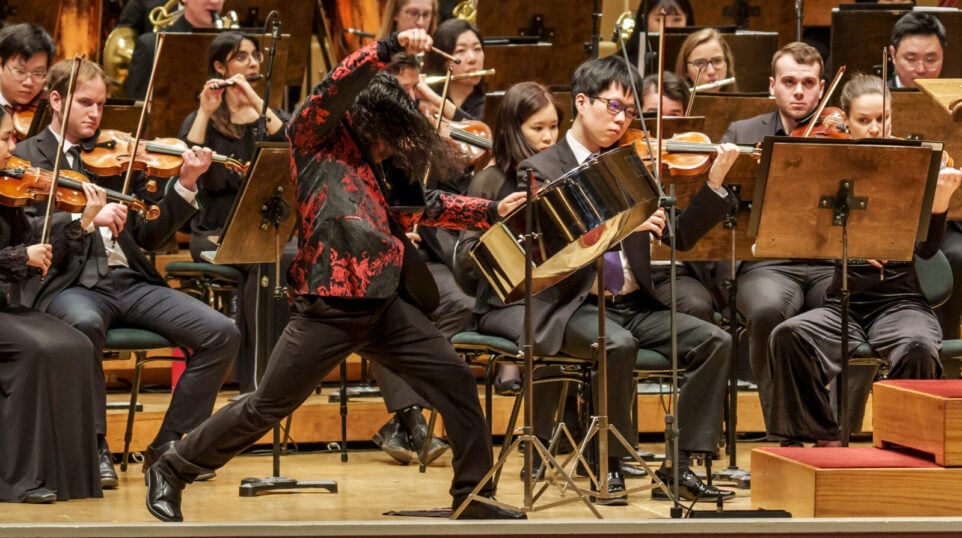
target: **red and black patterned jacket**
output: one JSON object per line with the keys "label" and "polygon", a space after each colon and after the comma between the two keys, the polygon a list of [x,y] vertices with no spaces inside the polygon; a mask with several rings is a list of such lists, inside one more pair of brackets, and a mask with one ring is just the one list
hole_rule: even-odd
{"label": "red and black patterned jacket", "polygon": [[292,154],[292,177],[295,182],[300,229],[299,250],[288,273],[290,294],[362,298],[387,298],[397,293],[404,249],[401,239],[391,233],[390,218],[405,229],[416,222],[454,229],[487,228],[496,203],[481,199],[452,195],[434,191],[423,192],[418,181],[396,181],[387,187],[391,191],[416,189],[425,207],[402,211],[392,208],[384,196],[369,162],[351,136],[347,111],[356,96],[386,64],[392,54],[402,50],[393,36],[385,40],[371,43],[345,58],[313,91],[293,115],[288,131]]}

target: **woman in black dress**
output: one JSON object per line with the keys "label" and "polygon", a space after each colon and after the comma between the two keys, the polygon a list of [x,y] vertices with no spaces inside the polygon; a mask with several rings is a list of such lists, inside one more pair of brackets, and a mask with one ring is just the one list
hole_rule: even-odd
{"label": "woman in black dress", "polygon": [[[0,388],[0,502],[48,503],[75,498],[102,497],[92,397],[89,387],[98,359],[90,341],[80,332],[55,317],[8,301],[9,294],[20,282],[54,271],[68,249],[79,247],[85,228],[105,203],[104,190],[89,185],[84,189],[89,202],[82,215],[51,235],[53,245],[36,243],[22,208],[0,206]],[[13,147],[11,117],[0,107],[0,169],[6,169]]]}
{"label": "woman in black dress", "polygon": [[[209,147],[217,153],[245,162],[252,159],[257,141],[285,141],[285,125],[290,116],[285,111],[267,109],[265,133],[259,124],[264,102],[255,89],[259,82],[248,80],[260,74],[263,55],[256,39],[236,32],[223,32],[214,39],[208,51],[208,80],[201,91],[199,108],[186,118],[178,136],[189,144]],[[202,261],[201,252],[216,250],[216,245],[210,240],[210,236],[221,236],[225,222],[242,186],[244,175],[223,166],[213,165],[200,179],[197,199],[201,209],[191,221],[190,251],[194,261]],[[234,376],[244,392],[253,390],[256,308],[256,278],[247,278],[256,275],[256,265],[238,267],[245,276],[239,287],[236,319],[243,338]],[[287,305],[286,301],[275,311],[275,325],[282,328],[287,318]],[[296,245],[292,242],[287,245],[281,262],[285,271],[296,250]]]}

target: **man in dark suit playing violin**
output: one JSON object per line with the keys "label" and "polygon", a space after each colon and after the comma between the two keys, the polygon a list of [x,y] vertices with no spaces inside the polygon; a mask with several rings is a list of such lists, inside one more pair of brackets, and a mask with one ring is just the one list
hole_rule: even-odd
{"label": "man in dark suit playing violin", "polygon": [[[598,336],[597,292],[606,295],[609,422],[626,438],[634,435],[630,413],[635,391],[632,373],[639,347],[670,355],[670,314],[667,306],[656,298],[652,283],[649,249],[652,235],[661,238],[665,227],[665,212],[659,209],[620,245],[619,258],[624,284],[614,291],[598,291],[596,264],[591,264],[533,297],[534,337],[537,354],[562,354],[590,358]],[[679,359],[686,374],[679,402],[681,495],[688,500],[732,499],[734,493],[703,484],[689,469],[690,453],[715,453],[720,430],[731,337],[716,326],[683,314],[677,316]],[[574,74],[571,88],[576,115],[571,128],[562,140],[521,163],[518,170],[533,170],[539,183],[556,179],[618,142],[636,115],[628,63],[615,56],[583,63]],[[737,155],[735,146],[723,145],[708,177],[708,182],[679,215],[675,241],[683,251],[723,219],[735,202],[722,183]],[[523,304],[504,305],[484,282],[478,292],[479,331],[522,342]],[[604,504],[627,505],[623,473],[620,458],[628,454],[622,445],[610,435],[608,462],[610,499],[598,499]],[[535,434],[544,439],[550,435],[552,408],[543,402],[558,402],[558,384],[536,385]],[[658,472],[663,479],[669,476],[666,468]],[[661,490],[655,489],[652,496],[661,497]]]}
{"label": "man in dark suit playing violin", "polygon": [[[139,327],[158,333],[177,345],[194,350],[170,403],[162,425],[145,455],[148,464],[175,441],[210,415],[218,391],[239,346],[239,332],[232,321],[196,299],[168,287],[140,248],[159,248],[195,213],[196,180],[211,164],[211,150],[195,147],[184,152],[179,178],[159,205],[160,217],[148,222],[122,204],[110,203],[98,214],[88,232],[82,250],[71,254],[62,271],[51,271],[43,281],[33,281],[23,294],[23,303],[59,317],[87,335],[97,349],[103,349],[107,330],[113,326]],[[62,168],[82,172],[79,144],[97,134],[106,97],[106,78],[98,65],[81,59],[65,135]],[[72,62],[61,62],[53,67],[48,78],[53,117],[49,128],[17,145],[16,154],[39,168],[51,169],[55,161]],[[118,486],[111,455],[104,436],[106,432],[105,388],[102,364],[97,361],[94,382],[95,417],[101,456],[101,478],[105,489]],[[68,213],[58,213],[55,218],[62,220],[76,218]],[[143,182],[144,176],[137,175],[134,181]]]}
{"label": "man in dark suit playing violin", "polygon": [[0,34],[0,103],[14,118],[16,138],[25,136],[33,115],[32,113],[21,116],[21,111],[34,110],[44,87],[44,79],[55,52],[55,44],[50,35],[38,25],[27,23],[4,26]]}
{"label": "man in dark suit playing violin", "polygon": [[[775,326],[805,309],[821,306],[832,277],[833,267],[831,263],[816,263],[800,260],[766,260],[754,262],[745,262],[739,267],[737,305],[747,324],[749,343],[749,358],[763,413],[767,423],[771,408],[772,375],[767,358],[769,337]],[[822,58],[815,48],[800,42],[793,42],[777,51],[773,59],[773,71],[770,80],[770,93],[775,99],[776,111],[731,123],[722,141],[752,145],[771,135],[788,135],[811,116],[818,104],[824,89]]]}

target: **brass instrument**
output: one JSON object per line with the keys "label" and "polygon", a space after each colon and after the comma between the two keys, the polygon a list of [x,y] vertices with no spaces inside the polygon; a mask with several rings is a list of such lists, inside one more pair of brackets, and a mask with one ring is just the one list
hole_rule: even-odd
{"label": "brass instrument", "polygon": [[123,85],[128,73],[128,67],[132,57],[134,47],[137,37],[135,30],[129,27],[119,26],[111,31],[105,42],[102,56],[104,72],[111,84],[111,96],[116,97],[123,97]]}
{"label": "brass instrument", "polygon": [[177,21],[183,14],[184,10],[179,8],[179,0],[168,0],[164,5],[155,7],[149,14],[149,20],[153,27],[153,31],[157,32]]}
{"label": "brass instrument", "polygon": [[452,9],[452,14],[457,18],[471,23],[476,25],[477,11],[477,6],[478,0],[462,0]]}
{"label": "brass instrument", "polygon": [[626,42],[631,36],[635,28],[636,22],[631,12],[626,10],[617,18],[615,25],[615,32],[612,39],[617,43]]}
{"label": "brass instrument", "polygon": [[[451,81],[482,76],[494,75],[496,71],[493,67],[488,69],[480,70],[450,76]],[[447,77],[446,75],[438,75],[434,76],[425,76],[425,82],[429,85],[433,85],[443,83]]]}

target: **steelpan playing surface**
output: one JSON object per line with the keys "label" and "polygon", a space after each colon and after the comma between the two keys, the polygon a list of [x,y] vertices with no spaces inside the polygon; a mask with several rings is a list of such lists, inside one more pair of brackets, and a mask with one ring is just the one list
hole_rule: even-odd
{"label": "steelpan playing surface", "polygon": [[[596,259],[627,236],[656,210],[659,198],[657,187],[632,146],[625,146],[606,153],[543,185],[532,202],[534,242],[531,291],[537,293],[553,285]],[[481,271],[503,301],[512,302],[522,299],[525,290],[524,279],[525,258],[523,244],[527,203],[507,216],[484,234],[471,253]]]}

